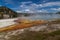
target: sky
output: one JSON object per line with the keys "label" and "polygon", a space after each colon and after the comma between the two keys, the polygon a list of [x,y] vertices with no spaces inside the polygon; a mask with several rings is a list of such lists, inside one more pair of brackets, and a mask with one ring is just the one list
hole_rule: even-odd
{"label": "sky", "polygon": [[25,12],[32,13],[42,13],[40,12],[45,13],[53,13],[51,12],[55,13],[53,12],[59,12],[60,10],[60,0],[0,0],[0,6],[5,6],[19,13],[23,12],[24,14],[24,12],[27,13]]}

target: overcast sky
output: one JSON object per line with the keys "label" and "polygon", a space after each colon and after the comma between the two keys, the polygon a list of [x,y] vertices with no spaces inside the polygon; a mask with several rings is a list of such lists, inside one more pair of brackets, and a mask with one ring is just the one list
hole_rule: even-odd
{"label": "overcast sky", "polygon": [[60,11],[60,0],[0,0],[0,6],[6,6],[10,8],[15,11],[20,12],[27,12],[31,13],[42,12],[56,12]]}

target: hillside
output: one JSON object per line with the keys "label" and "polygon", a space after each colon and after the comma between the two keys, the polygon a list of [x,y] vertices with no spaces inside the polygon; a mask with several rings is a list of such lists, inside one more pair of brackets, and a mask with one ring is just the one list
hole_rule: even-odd
{"label": "hillside", "polygon": [[12,18],[17,17],[17,13],[9,8],[4,6],[0,6],[0,19],[5,18]]}

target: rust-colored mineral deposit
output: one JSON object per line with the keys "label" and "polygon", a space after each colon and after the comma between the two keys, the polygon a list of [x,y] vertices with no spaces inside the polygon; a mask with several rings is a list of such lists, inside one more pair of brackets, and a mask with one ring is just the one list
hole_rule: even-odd
{"label": "rust-colored mineral deposit", "polygon": [[27,28],[39,25],[47,23],[47,21],[43,20],[38,20],[32,21],[24,20],[26,21],[22,20],[21,22],[23,23],[18,23],[7,27],[1,28],[0,27],[0,32],[6,31],[10,31],[20,29]]}

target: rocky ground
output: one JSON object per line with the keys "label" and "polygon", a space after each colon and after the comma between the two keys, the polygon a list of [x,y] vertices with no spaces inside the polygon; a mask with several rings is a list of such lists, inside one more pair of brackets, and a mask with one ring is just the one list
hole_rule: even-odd
{"label": "rocky ground", "polygon": [[[33,27],[21,29],[17,30],[4,32],[0,32],[0,40],[60,40],[60,23],[59,20],[57,21],[52,21],[47,24],[45,24]],[[57,31],[58,29],[59,31]]]}

